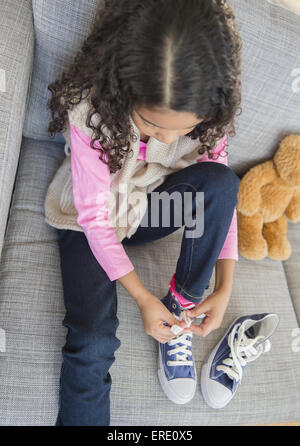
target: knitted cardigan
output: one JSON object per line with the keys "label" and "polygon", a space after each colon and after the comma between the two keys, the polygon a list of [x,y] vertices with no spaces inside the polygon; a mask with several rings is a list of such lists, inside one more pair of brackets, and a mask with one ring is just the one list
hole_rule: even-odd
{"label": "knitted cardigan", "polygon": [[[198,151],[201,143],[186,136],[181,136],[171,144],[163,144],[151,136],[148,142],[145,161],[137,161],[140,144],[140,131],[130,116],[130,122],[138,139],[130,144],[134,154],[125,157],[122,168],[110,176],[111,180],[110,189],[110,197],[108,201],[109,217],[115,228],[120,243],[125,237],[130,238],[136,231],[147,209],[147,194],[163,183],[167,175],[184,168],[196,162],[199,157]],[[59,229],[69,229],[84,232],[82,227],[78,223],[78,213],[74,204],[72,184],[71,157],[67,155],[55,174],[48,188],[45,201],[45,220],[49,225]],[[86,126],[85,122],[91,105],[88,97],[68,111],[68,118],[67,127],[63,134],[65,138],[67,147],[71,148],[70,135],[70,123],[84,132],[89,137],[93,138],[93,130]],[[105,127],[102,131],[109,136],[109,130]],[[99,115],[93,115],[93,124],[95,119]],[[101,196],[98,201],[101,203]]]}

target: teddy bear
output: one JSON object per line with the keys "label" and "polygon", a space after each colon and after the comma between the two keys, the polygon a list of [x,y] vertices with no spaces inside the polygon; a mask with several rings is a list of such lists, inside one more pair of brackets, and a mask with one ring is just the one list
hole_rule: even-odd
{"label": "teddy bear", "polygon": [[240,254],[247,259],[256,260],[261,260],[267,257],[276,260],[287,260],[292,252],[291,246],[287,236],[288,219],[293,223],[297,223],[300,219],[300,135],[292,134],[283,139],[272,160],[266,161],[251,168],[241,179],[238,194],[237,212],[238,228],[238,246]]}

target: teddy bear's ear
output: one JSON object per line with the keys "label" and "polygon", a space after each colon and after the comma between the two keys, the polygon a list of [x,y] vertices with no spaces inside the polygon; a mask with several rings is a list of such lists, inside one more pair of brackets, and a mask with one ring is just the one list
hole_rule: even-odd
{"label": "teddy bear's ear", "polygon": [[255,214],[259,211],[261,203],[261,189],[264,185],[269,183],[273,181],[278,177],[272,160],[270,160],[253,167],[244,175],[240,182],[238,195],[238,199],[237,210],[241,213],[246,216],[251,216]]}
{"label": "teddy bear's ear", "polygon": [[284,138],[281,143],[277,151],[274,156],[273,160],[277,171],[281,178],[289,185],[293,187],[300,187],[300,135],[293,134]]}

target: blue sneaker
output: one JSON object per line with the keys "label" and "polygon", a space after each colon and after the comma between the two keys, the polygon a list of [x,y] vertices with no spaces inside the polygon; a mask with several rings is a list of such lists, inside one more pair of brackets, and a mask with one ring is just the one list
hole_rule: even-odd
{"label": "blue sneaker", "polygon": [[[158,366],[158,377],[163,390],[169,399],[176,404],[184,404],[190,401],[194,396],[197,384],[197,376],[192,354],[192,348],[191,341],[193,334],[192,332],[187,332],[177,336],[170,341],[164,344],[159,343]],[[185,311],[180,305],[178,301],[174,299],[169,289],[167,294],[161,301],[174,316],[178,320],[185,319]]]}
{"label": "blue sneaker", "polygon": [[225,407],[233,398],[242,380],[244,370],[248,363],[254,361],[262,354],[270,350],[271,346],[269,339],[273,334],[277,328],[279,321],[279,315],[270,313],[263,313],[237,318],[213,350],[203,365],[201,372],[201,390],[204,399],[209,406],[215,409],[220,409]]}

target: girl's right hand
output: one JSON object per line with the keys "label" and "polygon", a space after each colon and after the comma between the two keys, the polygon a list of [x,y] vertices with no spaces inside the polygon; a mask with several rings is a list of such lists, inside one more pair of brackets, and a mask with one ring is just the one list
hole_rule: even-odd
{"label": "girl's right hand", "polygon": [[[164,344],[169,341],[175,337],[171,330],[171,325],[176,325],[185,328],[187,324],[183,321],[179,321],[174,317],[160,300],[154,295],[151,295],[139,306],[145,330],[147,334],[151,336],[159,342]],[[164,322],[168,323],[168,326],[164,325]]]}

